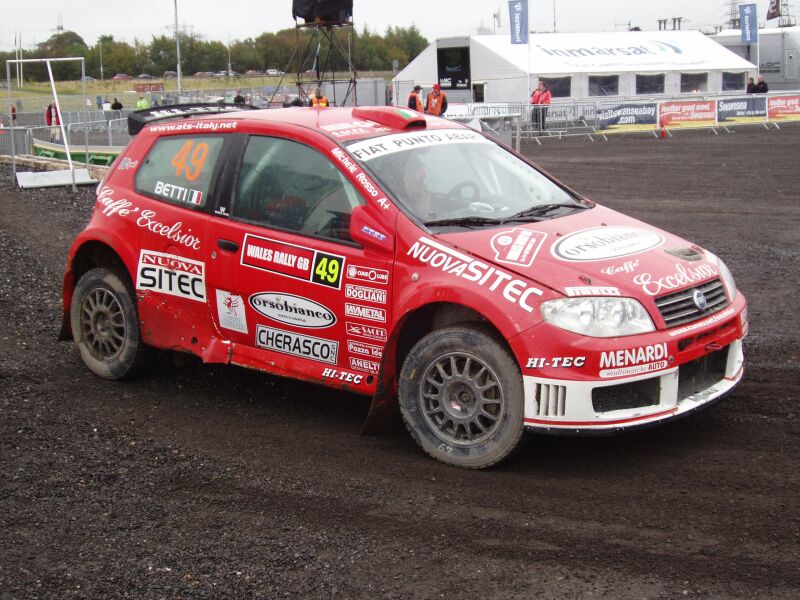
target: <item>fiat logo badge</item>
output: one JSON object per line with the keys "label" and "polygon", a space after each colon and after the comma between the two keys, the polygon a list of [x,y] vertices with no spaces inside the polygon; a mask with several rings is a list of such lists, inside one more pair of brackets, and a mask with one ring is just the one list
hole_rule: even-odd
{"label": "fiat logo badge", "polygon": [[699,290],[695,290],[692,295],[692,299],[696,307],[700,310],[705,310],[707,306],[707,300],[703,292]]}

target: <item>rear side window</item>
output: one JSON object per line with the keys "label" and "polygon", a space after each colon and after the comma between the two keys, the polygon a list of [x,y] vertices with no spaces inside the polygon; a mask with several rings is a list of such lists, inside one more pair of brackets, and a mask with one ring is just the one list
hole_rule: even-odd
{"label": "rear side window", "polygon": [[214,169],[223,144],[223,138],[219,136],[172,136],[159,139],[155,144],[137,173],[135,183],[137,192],[171,203],[191,208],[200,208],[206,205],[212,182]]}

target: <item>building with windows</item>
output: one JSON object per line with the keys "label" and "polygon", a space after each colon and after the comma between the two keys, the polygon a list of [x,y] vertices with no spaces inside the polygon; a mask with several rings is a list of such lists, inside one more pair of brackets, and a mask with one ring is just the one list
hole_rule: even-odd
{"label": "building with windows", "polygon": [[731,92],[745,92],[747,79],[756,75],[756,65],[697,31],[634,32],[531,34],[529,44],[511,44],[510,35],[483,35],[437,39],[393,79],[395,96],[401,103],[416,83],[428,88],[438,82],[447,93],[450,102],[495,102],[526,101],[540,80],[547,83],[554,98],[629,97]]}

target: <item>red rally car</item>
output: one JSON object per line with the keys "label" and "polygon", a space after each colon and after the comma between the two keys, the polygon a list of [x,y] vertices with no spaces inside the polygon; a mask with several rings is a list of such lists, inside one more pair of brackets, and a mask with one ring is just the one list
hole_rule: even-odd
{"label": "red rally car", "polygon": [[739,383],[743,370],[742,340],[748,329],[746,302],[722,260],[697,245],[587,200],[536,168],[528,160],[482,134],[449,121],[394,107],[298,108],[265,111],[190,106],[134,112],[128,124],[136,136],[99,185],[93,217],[71,247],[64,282],[62,339],[73,338],[86,365],[98,376],[115,380],[141,369],[154,348],[191,353],[210,363],[230,363],[373,396],[370,420],[398,408],[411,435],[428,454],[449,464],[480,469],[500,462],[517,447],[524,430],[571,433],[608,433],[684,416],[723,397]]}

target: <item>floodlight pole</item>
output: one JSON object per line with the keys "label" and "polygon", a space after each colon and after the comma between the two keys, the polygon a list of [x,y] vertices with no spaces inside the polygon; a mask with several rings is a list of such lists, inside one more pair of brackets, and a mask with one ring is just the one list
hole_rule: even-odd
{"label": "floodlight pole", "polygon": [[180,95],[182,91],[181,58],[180,53],[180,47],[178,27],[178,19],[177,0],[174,0],[174,24],[176,41],[177,61],[177,71],[178,99],[178,103],[180,103]]}

